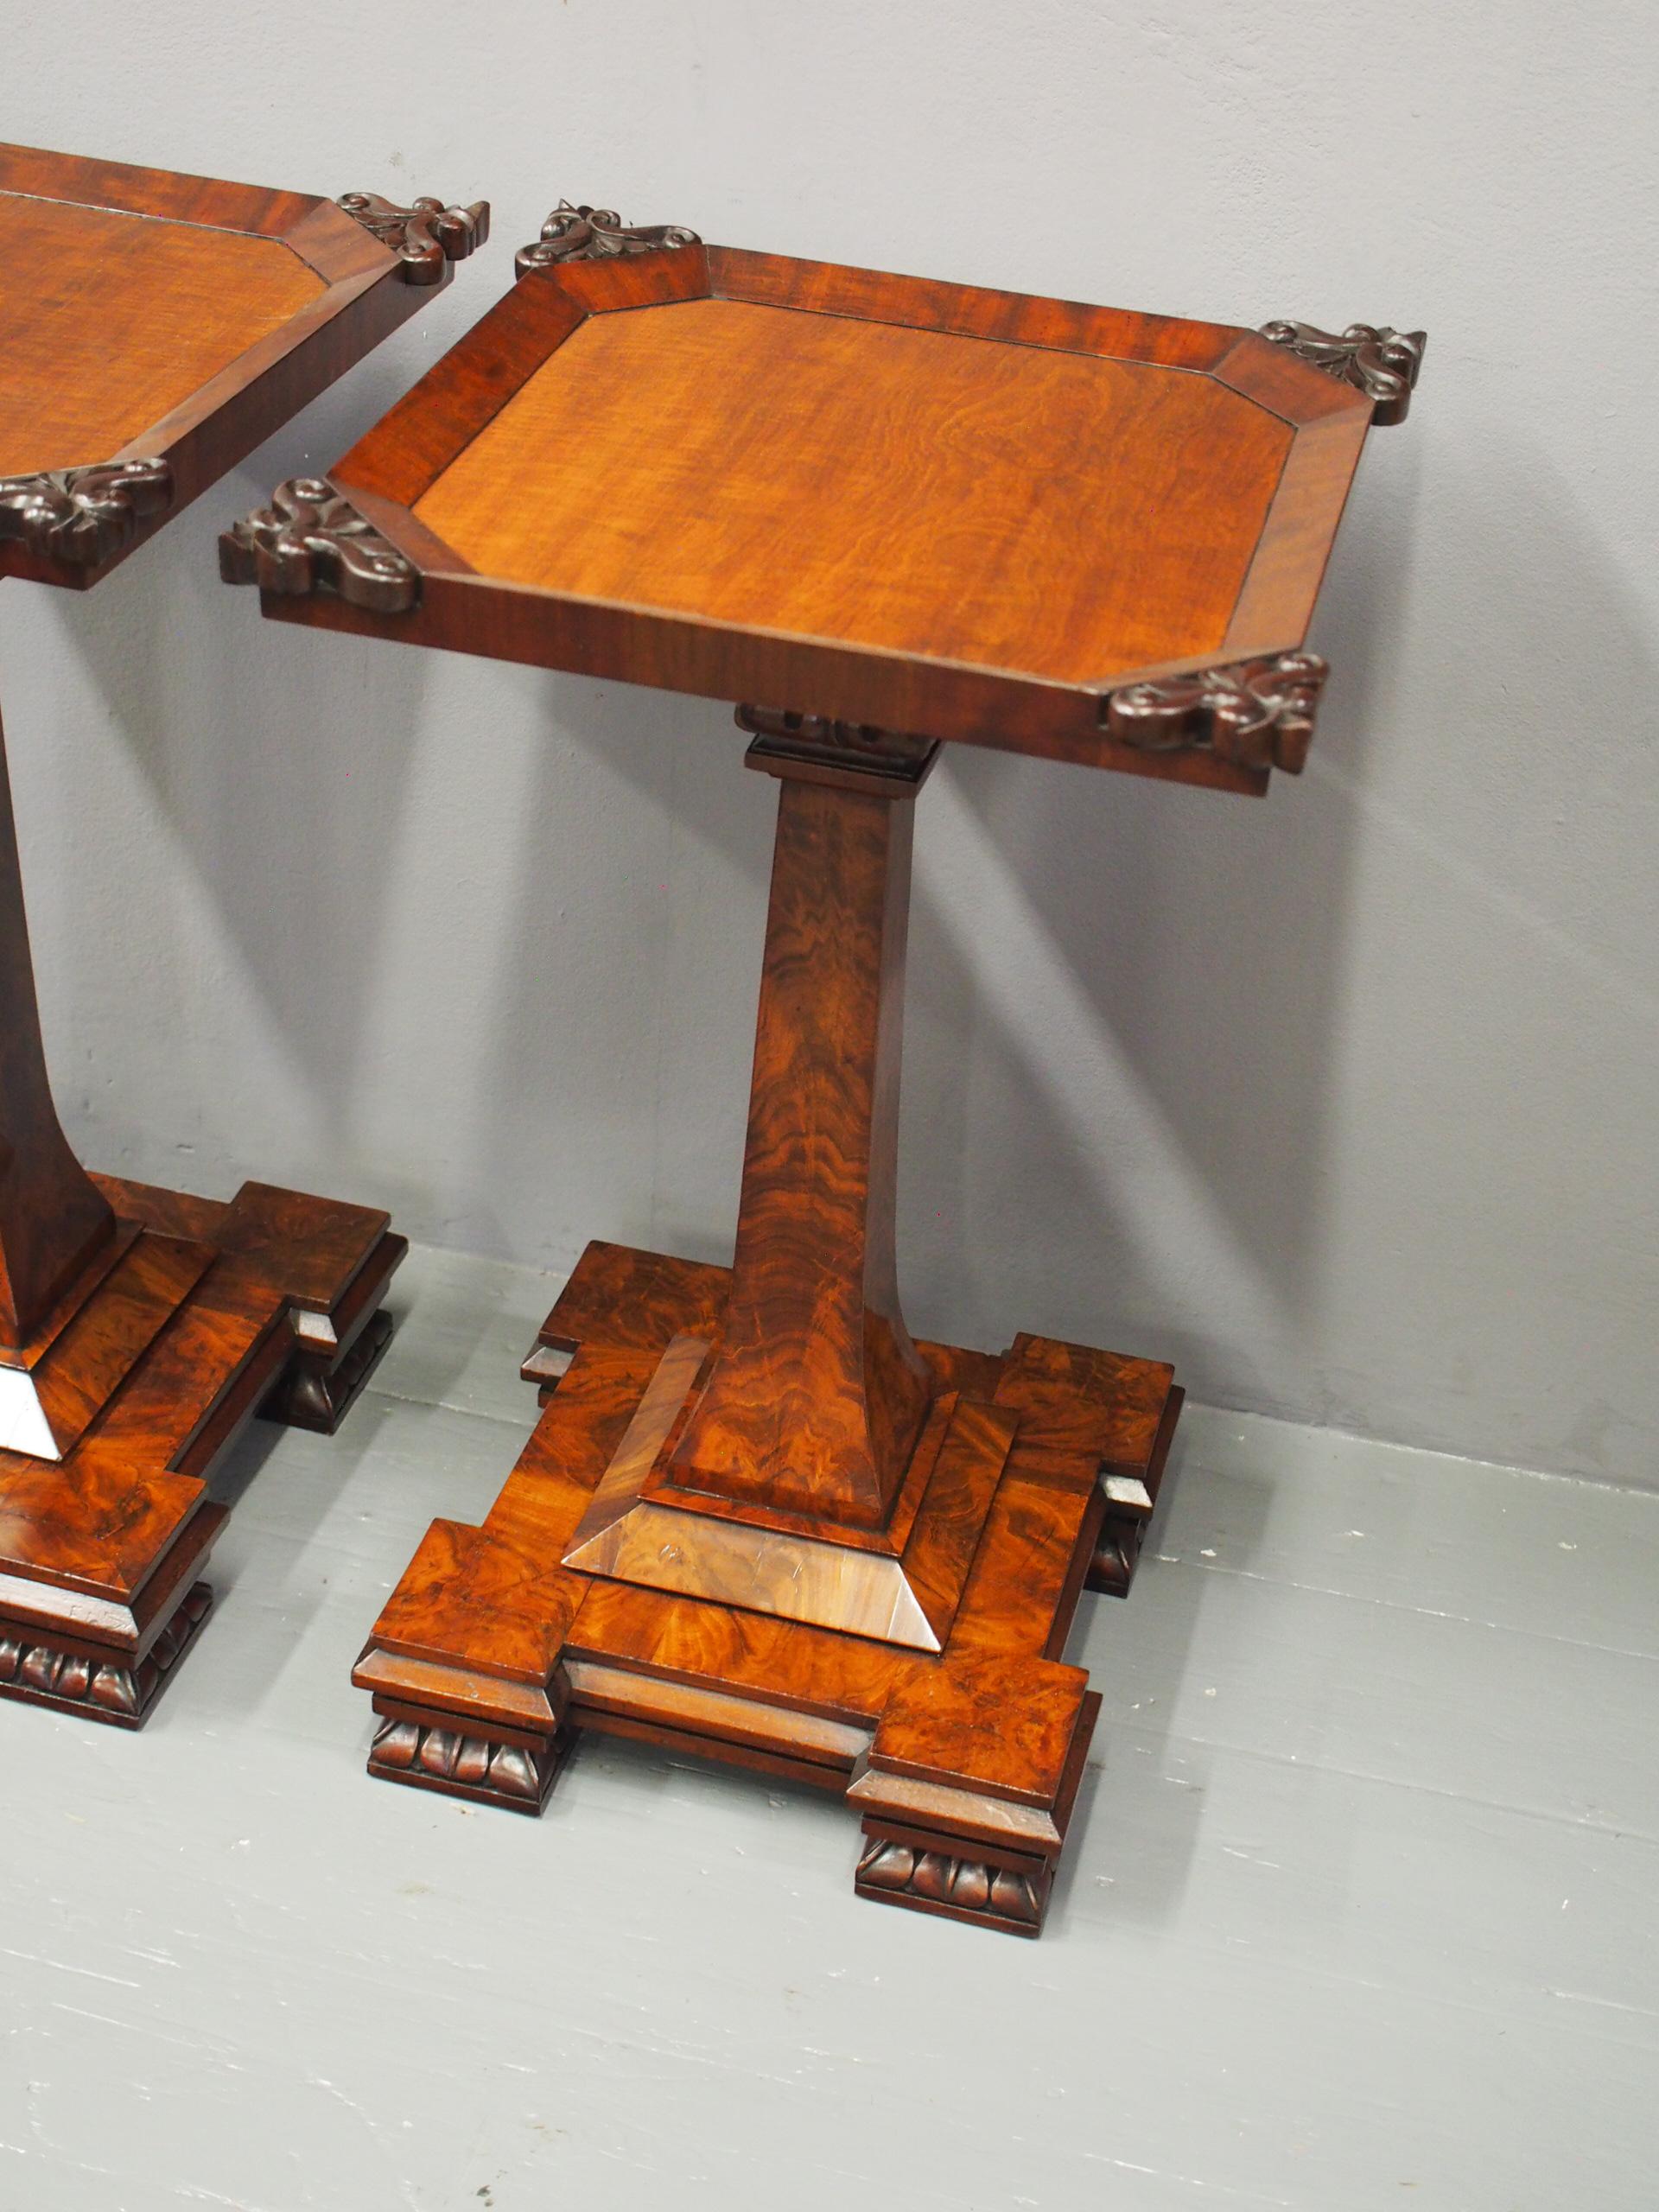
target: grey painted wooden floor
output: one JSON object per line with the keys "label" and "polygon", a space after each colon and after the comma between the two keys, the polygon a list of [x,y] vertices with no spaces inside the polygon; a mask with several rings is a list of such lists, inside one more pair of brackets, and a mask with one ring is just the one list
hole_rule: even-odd
{"label": "grey painted wooden floor", "polygon": [[408,1320],[371,1394],[336,1440],[263,1433],[231,1474],[247,1491],[216,1558],[219,1612],[142,1737],[0,1706],[5,1775],[0,2201],[8,2212],[496,2212],[771,2207],[1197,2212],[1211,2204],[1349,2212],[1642,2212],[1659,2202],[1659,1500],[1201,1410],[1192,1413],[1133,1599],[1086,1599],[1074,1647],[1106,1699],[1067,1869],[1042,1943],[1028,1945],[854,1900],[855,1822],[837,1804],[618,1744],[588,1742],[537,1823],[366,1781],[367,1708],[346,1674],[381,1600],[432,1516],[482,1517],[535,1410],[515,1371],[554,1286],[481,1262],[423,1253],[399,1280]]}

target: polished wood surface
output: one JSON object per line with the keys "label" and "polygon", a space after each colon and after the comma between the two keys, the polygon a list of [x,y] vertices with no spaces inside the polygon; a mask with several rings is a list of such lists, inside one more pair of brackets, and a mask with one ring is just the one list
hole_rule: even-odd
{"label": "polished wood surface", "polygon": [[899,1065],[914,798],[849,793],[791,776],[782,779],[732,1292],[724,1308],[718,1364],[668,1465],[679,1486],[869,1528],[887,1519],[926,1417],[929,1393],[899,1307],[894,1235]]}
{"label": "polished wood surface", "polygon": [[[120,1371],[118,1385],[56,1459],[0,1448],[0,1694],[132,1728],[141,1725],[205,1618],[212,1594],[200,1576],[228,1514],[208,1497],[207,1480],[226,1450],[262,1406],[283,1420],[294,1387],[311,1370],[365,1381],[368,1364],[355,1356],[407,1247],[382,1214],[250,1184],[228,1205],[99,1178],[99,1193],[133,1237],[126,1257],[72,1325]],[[134,1357],[124,1337],[141,1304],[124,1274],[158,1280],[169,1294],[162,1325]],[[304,1325],[314,1313],[328,1324],[332,1343],[318,1350]]]}
{"label": "polished wood surface", "polygon": [[[263,1404],[271,1418],[332,1431],[386,1346],[391,1325],[378,1301],[405,1249],[382,1214],[250,1184],[229,1206],[101,1180],[83,1170],[62,1135],[47,1078],[3,738],[0,741],[0,1693],[137,1726],[206,1618],[211,1595],[198,1578],[226,1510],[207,1502],[205,1478],[244,1423]],[[85,588],[416,308],[487,227],[487,210],[361,206],[0,146],[0,226],[6,265],[6,336],[0,346],[0,572]]]}
{"label": "polished wood surface", "polygon": [[1300,648],[1373,408],[1368,394],[1250,331],[695,245],[531,267],[516,287],[331,473],[330,482],[407,561],[408,587],[395,607],[358,600],[292,566],[227,552],[226,575],[261,584],[264,612],[279,619],[649,683],[1244,793],[1262,792],[1272,765],[1300,766],[1300,751],[1217,747],[1203,716],[1127,736],[1108,711],[1123,688],[1198,666],[1272,659]]}
{"label": "polished wood surface", "polygon": [[[1176,1393],[1169,1368],[1023,1336],[1001,1357],[919,1344],[934,1400],[955,1397],[1015,1432],[988,1506],[975,1520],[960,1601],[939,1653],[715,1602],[558,1566],[675,1341],[712,1335],[732,1289],[729,1270],[611,1245],[590,1245],[544,1325],[542,1342],[575,1355],[484,1525],[435,1522],[385,1609],[354,1675],[381,1717],[370,1764],[376,1775],[527,1812],[538,1810],[573,1740],[586,1729],[627,1734],[844,1795],[873,1845],[910,1835],[900,1847],[987,1872],[954,1876],[949,1897],[957,1916],[1034,1936],[1061,1850],[1094,1704],[1082,1673],[1060,1657],[1105,1508],[1099,1468],[1141,1481],[1149,1517],[1162,1475],[1156,1444]],[[906,1566],[961,1543],[961,1493],[949,1478],[929,1483],[904,1552]],[[861,1894],[927,1910],[938,1904],[890,1859],[858,1877]],[[989,1889],[1000,1872],[1010,1877],[994,1910]]]}
{"label": "polished wood surface", "polygon": [[727,300],[702,299],[645,313],[589,315],[415,505],[415,515],[479,573],[569,596],[664,609],[732,626],[778,631],[932,659],[995,665],[1073,685],[1221,649],[1294,435],[1287,424],[1212,379],[1156,366]]}
{"label": "polished wood surface", "polygon": [[1373,408],[1394,405],[1368,353],[1353,372],[1260,334],[708,248],[687,231],[563,203],[519,260],[520,283],[325,480],[294,480],[221,540],[222,571],[279,618],[733,698],[781,793],[735,1249],[729,1271],[613,1247],[589,1247],[525,1365],[546,1410],[484,1526],[435,1522],[378,1620],[355,1675],[378,1713],[372,1774],[536,1814],[580,1731],[606,1729],[843,1794],[863,1823],[860,1896],[1014,1933],[1039,1932],[1099,1701],[1062,1651],[1083,1589],[1128,1592],[1182,1402],[1167,1365],[1024,1335],[1000,1357],[912,1342],[899,1308],[893,1239],[899,1068],[913,801],[940,741],[962,740],[1247,793],[1304,763],[1326,669],[1301,643]]}
{"label": "polished wood surface", "polygon": [[[487,207],[451,210],[440,242],[416,209],[401,232],[374,213],[315,197],[0,144],[0,226],[5,238],[7,336],[0,378],[0,571],[80,588],[91,584],[420,307],[458,258],[487,235]],[[419,249],[410,249],[408,232],[423,220]]]}
{"label": "polished wood surface", "polygon": [[171,412],[250,346],[270,335],[322,292],[325,280],[282,241],[56,201],[0,194],[9,271],[6,357],[0,388],[0,475],[13,475],[107,460]]}
{"label": "polished wood surface", "polygon": [[26,1346],[62,1296],[114,1236],[114,1216],[73,1154],[62,1133],[51,1097],[41,1033],[3,730],[0,727],[0,1366]]}
{"label": "polished wood surface", "polygon": [[1031,1936],[1039,1931],[1096,1702],[1059,1652],[1084,1583],[1126,1592],[1180,1402],[1169,1367],[1023,1336],[1001,1358],[912,1342],[899,1307],[893,1240],[899,1039],[913,805],[934,748],[783,715],[748,713],[754,764],[779,779],[779,822],[734,1263],[729,1271],[594,1245],[543,1326],[544,1418],[483,1529],[435,1523],[378,1623],[356,1675],[383,1720],[370,1763],[377,1776],[537,1812],[576,1732],[599,1726],[844,1793],[865,1827],[859,1895]]}

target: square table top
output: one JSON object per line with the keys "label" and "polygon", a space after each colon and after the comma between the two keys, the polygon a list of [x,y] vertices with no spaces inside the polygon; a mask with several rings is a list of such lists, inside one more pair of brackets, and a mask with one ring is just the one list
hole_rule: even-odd
{"label": "square table top", "polygon": [[[4,254],[5,333],[0,343],[0,571],[80,587],[91,582],[408,316],[448,274],[448,255],[435,237],[416,242],[390,218],[416,215],[356,194],[345,202],[0,144],[0,254]],[[474,210],[471,232],[454,243],[466,251],[486,232],[487,211]]]}
{"label": "square table top", "polygon": [[[565,260],[525,251],[517,286],[321,481],[297,486],[226,566],[262,584],[267,613],[861,723],[1259,791],[1266,767],[1179,744],[1147,751],[1111,734],[1108,702],[1137,685],[1300,649],[1373,409],[1365,392],[1252,331],[984,290],[721,248],[668,232],[649,247]],[[282,528],[300,565],[272,556]]]}

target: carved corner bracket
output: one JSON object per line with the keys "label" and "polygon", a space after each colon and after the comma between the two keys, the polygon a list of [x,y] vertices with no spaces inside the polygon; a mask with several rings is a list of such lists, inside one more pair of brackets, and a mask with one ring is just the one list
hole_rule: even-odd
{"label": "carved corner bracket", "polygon": [[140,524],[165,512],[174,498],[174,480],[168,462],[160,459],[134,459],[0,480],[0,538],[21,543],[33,556],[78,566],[95,566],[124,550],[137,535]]}
{"label": "carved corner bracket", "polygon": [[1373,402],[1373,424],[1385,427],[1404,421],[1418,378],[1427,337],[1424,331],[1401,333],[1390,327],[1355,323],[1338,335],[1301,322],[1280,319],[1260,325],[1259,335],[1364,393]]}
{"label": "carved corner bracket", "polygon": [[893,797],[917,790],[931,770],[940,748],[938,741],[918,734],[895,732],[876,726],[741,703],[735,710],[736,725],[753,737],[745,764],[774,774],[794,774],[868,789],[882,788]]}
{"label": "carved corner bracket", "polygon": [[1152,752],[1205,751],[1237,766],[1301,772],[1313,739],[1319,699],[1328,674],[1328,664],[1318,656],[1296,652],[1129,686],[1109,696],[1102,705],[1102,723],[1109,736],[1138,750]]}
{"label": "carved corner bracket", "polygon": [[337,204],[400,257],[405,280],[419,286],[440,282],[446,264],[465,258],[488,239],[491,208],[487,201],[448,206],[433,197],[422,196],[405,207],[372,193],[353,192],[340,195]]}
{"label": "carved corner bracket", "polygon": [[668,225],[648,226],[626,226],[616,212],[561,200],[542,225],[537,240],[518,251],[515,264],[518,276],[569,261],[620,257],[701,244],[698,234],[684,226]]}
{"label": "carved corner bracket", "polygon": [[407,612],[418,603],[422,579],[413,563],[326,480],[300,478],[278,486],[269,507],[255,511],[220,536],[220,574],[226,583],[257,583],[262,590],[298,597],[325,590],[378,615]]}

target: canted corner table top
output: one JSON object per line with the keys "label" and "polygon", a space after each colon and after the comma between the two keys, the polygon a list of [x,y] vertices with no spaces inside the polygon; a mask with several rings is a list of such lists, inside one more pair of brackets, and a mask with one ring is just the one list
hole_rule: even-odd
{"label": "canted corner table top", "polygon": [[1127,361],[732,300],[703,298],[645,313],[588,316],[416,503],[414,513],[480,573],[577,598],[649,606],[706,621],[834,639],[875,651],[1013,668],[1074,686],[1223,646],[1294,435],[1286,422],[1211,378]]}
{"label": "canted corner table top", "polygon": [[[92,582],[415,309],[422,294],[399,281],[410,269],[390,233],[330,200],[0,144],[0,238],[4,238],[4,335],[0,340],[0,571],[78,586]],[[444,271],[422,268],[416,283],[440,281]]]}
{"label": "canted corner table top", "polygon": [[[263,567],[266,612],[278,616],[1012,749],[1097,760],[1104,702],[1124,686],[1300,647],[1372,410],[1363,393],[1248,330],[692,245],[531,270],[311,493],[337,493],[414,580],[398,596],[385,575],[289,597]],[[1255,789],[1255,771],[1192,760],[1166,772]]]}

